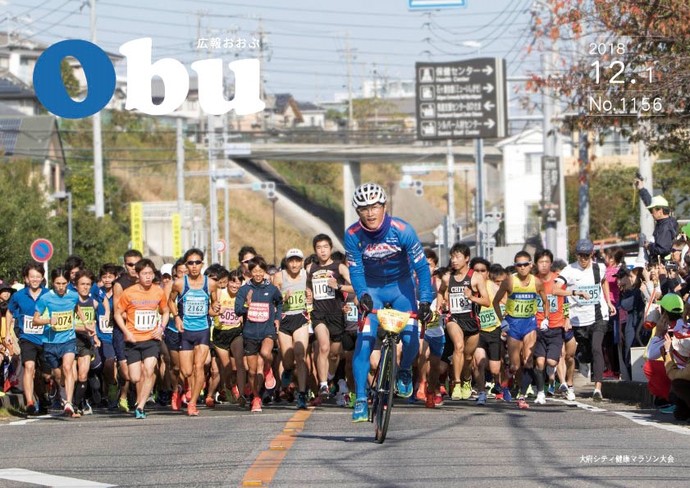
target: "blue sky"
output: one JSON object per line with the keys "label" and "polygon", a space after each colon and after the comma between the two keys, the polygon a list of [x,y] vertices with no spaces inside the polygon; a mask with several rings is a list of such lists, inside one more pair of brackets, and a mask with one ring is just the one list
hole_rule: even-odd
{"label": "blue sky", "polygon": [[[97,43],[106,50],[116,52],[122,43],[140,37],[153,37],[154,60],[163,57],[174,57],[186,63],[211,55],[231,61],[237,57],[259,57],[258,51],[226,47],[226,39],[244,39],[250,43],[263,30],[266,86],[269,93],[292,92],[299,101],[331,101],[334,93],[346,91],[347,77],[346,49],[351,48],[353,85],[356,90],[364,79],[373,79],[375,71],[379,78],[413,80],[415,61],[440,61],[465,59],[477,56],[477,48],[465,46],[466,41],[480,43],[481,57],[504,57],[508,63],[508,75],[523,75],[538,68],[536,55],[524,60],[525,49],[531,39],[529,31],[531,0],[467,0],[468,5],[463,8],[428,11],[410,11],[406,0],[352,0],[345,2],[306,0],[245,0],[241,2],[214,0],[194,2],[183,0],[97,0]],[[6,0],[0,3],[2,30],[10,29],[47,44],[70,38],[89,39],[89,9],[87,0]],[[220,39],[221,48],[197,49],[199,37]]]}

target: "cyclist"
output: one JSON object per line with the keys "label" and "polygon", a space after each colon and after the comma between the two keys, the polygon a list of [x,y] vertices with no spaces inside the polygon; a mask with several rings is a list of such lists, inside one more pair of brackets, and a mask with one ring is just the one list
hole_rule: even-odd
{"label": "cyclist", "polygon": [[[386,214],[387,195],[379,184],[365,183],[355,190],[352,201],[360,220],[349,227],[345,234],[345,245],[352,285],[363,313],[380,308],[389,303],[396,309],[404,311],[417,311],[421,321],[428,322],[432,316],[431,306],[434,296],[430,272],[421,243],[414,230],[407,222]],[[368,420],[366,394],[370,355],[377,336],[378,321],[372,315],[368,323],[358,335],[353,362],[356,395],[353,422],[364,422]],[[397,383],[397,388],[400,396],[411,397],[413,389],[411,367],[419,348],[419,334],[416,326],[406,328],[401,334],[403,351]],[[413,269],[416,274],[419,287],[419,307],[416,299]]]}

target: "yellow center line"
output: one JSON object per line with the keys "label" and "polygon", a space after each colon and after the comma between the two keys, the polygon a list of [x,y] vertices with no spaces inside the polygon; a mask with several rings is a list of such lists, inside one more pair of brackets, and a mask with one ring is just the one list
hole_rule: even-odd
{"label": "yellow center line", "polygon": [[269,444],[269,449],[261,452],[256,458],[245,474],[242,481],[242,486],[268,486],[273,479],[279,467],[295,440],[295,436],[303,430],[304,424],[312,413],[313,409],[297,411],[287,422],[281,433],[275,436]]}

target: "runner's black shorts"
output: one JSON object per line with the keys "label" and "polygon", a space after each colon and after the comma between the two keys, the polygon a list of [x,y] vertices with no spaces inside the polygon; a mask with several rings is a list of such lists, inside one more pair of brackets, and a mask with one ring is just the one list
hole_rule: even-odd
{"label": "runner's black shorts", "polygon": [[215,329],[213,333],[213,346],[219,349],[230,351],[231,345],[235,339],[242,337],[242,331],[241,327],[237,327],[225,330]]}
{"label": "runner's black shorts", "polygon": [[30,361],[34,362],[35,364],[36,371],[40,371],[43,373],[49,374],[51,371],[45,359],[43,346],[34,343],[25,339],[20,339],[19,342],[21,358],[23,363]]}
{"label": "runner's black shorts", "polygon": [[471,317],[469,313],[464,314],[452,314],[448,322],[455,322],[460,328],[463,332],[465,338],[472,336],[479,333],[480,329],[480,325],[476,318]]}
{"label": "runner's black shorts", "polygon": [[145,359],[153,357],[158,358],[160,351],[160,342],[156,340],[149,340],[145,341],[132,343],[126,343],[125,351],[127,359],[127,365],[144,361]]}
{"label": "runner's black shorts", "polygon": [[301,313],[299,314],[294,314],[284,315],[281,320],[279,328],[279,331],[285,334],[292,336],[294,333],[296,331],[302,327],[307,325],[309,321],[307,316]]}
{"label": "runner's black shorts", "polygon": [[345,323],[343,314],[325,314],[317,312],[312,312],[311,317],[312,321],[312,325],[315,331],[319,324],[324,324],[327,328],[329,332],[331,342],[342,342],[342,337],[345,331]]}
{"label": "runner's black shorts", "polygon": [[499,327],[494,330],[489,332],[484,331],[480,331],[479,342],[477,347],[485,350],[490,361],[501,361],[501,329]]}
{"label": "runner's black shorts", "polygon": [[244,344],[244,352],[245,356],[258,355],[260,352],[263,341],[267,338],[273,339],[275,346],[276,340],[276,335],[270,335],[262,339],[250,339],[245,337],[243,338]]}

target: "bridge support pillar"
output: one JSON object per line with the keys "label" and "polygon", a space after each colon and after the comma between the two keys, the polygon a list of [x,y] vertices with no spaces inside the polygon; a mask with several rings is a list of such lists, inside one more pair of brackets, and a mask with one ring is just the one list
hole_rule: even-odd
{"label": "bridge support pillar", "polygon": [[358,217],[356,212],[352,205],[352,196],[357,186],[361,184],[361,163],[358,161],[345,161],[343,164],[343,194],[344,202],[343,206],[344,210],[344,220],[345,230],[356,221]]}

